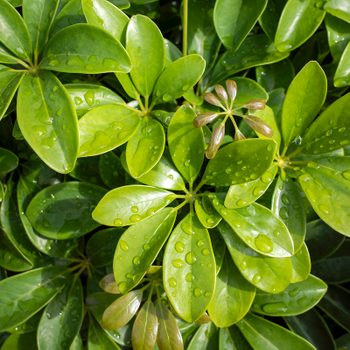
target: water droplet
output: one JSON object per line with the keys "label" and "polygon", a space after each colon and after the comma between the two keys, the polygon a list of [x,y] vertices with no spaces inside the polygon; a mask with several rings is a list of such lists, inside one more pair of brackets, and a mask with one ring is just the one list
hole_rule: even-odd
{"label": "water droplet", "polygon": [[280,236],[281,233],[279,232],[281,231],[275,230],[273,233],[274,236],[276,237]]}
{"label": "water droplet", "polygon": [[279,215],[281,219],[282,218],[283,220],[287,220],[289,216],[288,211],[286,207],[281,207],[279,211]]}
{"label": "water droplet", "polygon": [[258,196],[260,196],[264,193],[264,189],[257,187],[255,187],[253,191],[253,195],[257,197]]}
{"label": "water droplet", "polygon": [[225,171],[225,173],[229,175],[233,173],[233,170],[230,168],[226,168]]}
{"label": "water droplet", "polygon": [[172,265],[177,268],[181,268],[184,264],[184,262],[180,259],[176,259],[172,261]]}
{"label": "water droplet", "polygon": [[117,66],[119,66],[117,62],[113,59],[105,58],[107,59],[103,59],[103,65],[107,66],[108,68],[113,70],[114,69],[118,69],[119,67]]}
{"label": "water droplet", "polygon": [[173,98],[170,94],[164,94],[162,98],[165,102],[168,102],[174,99]]}
{"label": "water droplet", "polygon": [[195,234],[195,231],[193,229],[191,224],[185,222],[181,224],[181,229],[187,234],[191,235]]}
{"label": "water droplet", "polygon": [[207,291],[204,293],[205,298],[206,297],[210,297],[211,295],[211,293]]}
{"label": "water droplet", "polygon": [[240,265],[241,270],[245,270],[247,267],[247,262],[243,260]]}
{"label": "water droplet", "polygon": [[189,167],[191,162],[192,161],[188,159],[188,160],[185,161],[184,164],[185,167]]}
{"label": "water droplet", "polygon": [[214,225],[215,223],[215,221],[211,218],[207,218],[206,221],[207,224],[210,225]]}
{"label": "water droplet", "polygon": [[185,277],[185,280],[188,282],[192,282],[194,279],[194,277],[192,273],[187,273]]}
{"label": "water droplet", "polygon": [[277,302],[275,303],[271,303],[263,305],[262,308],[265,313],[272,314],[283,312],[287,311],[287,306],[285,303]]}
{"label": "water droplet", "polygon": [[93,92],[89,91],[84,94],[84,96],[85,100],[89,106],[93,106],[95,98],[95,94]]}
{"label": "water droplet", "polygon": [[128,279],[129,279],[133,280],[134,276],[133,274],[129,273],[128,273],[124,276]]}
{"label": "water droplet", "polygon": [[150,249],[150,245],[146,243],[146,244],[143,245],[143,249],[146,251]]}
{"label": "water droplet", "polygon": [[262,277],[260,276],[262,275],[256,274],[254,275],[252,280],[253,284],[256,284],[260,282]]}
{"label": "water droplet", "polygon": [[121,293],[124,293],[127,289],[127,283],[125,282],[122,282],[118,283],[118,288]]}
{"label": "water droplet", "polygon": [[288,196],[286,194],[282,194],[281,199],[283,204],[288,205],[290,202]]}
{"label": "water droplet", "polygon": [[139,265],[140,263],[140,257],[139,256],[135,256],[132,261],[133,261],[134,266],[135,265]]}
{"label": "water droplet", "polygon": [[201,247],[205,244],[203,240],[198,240],[196,244],[198,247]]}
{"label": "water droplet", "polygon": [[296,288],[291,289],[288,293],[290,297],[294,297],[298,295],[300,291],[300,288],[296,287]]}
{"label": "water droplet", "polygon": [[185,259],[186,262],[191,265],[195,263],[197,259],[195,255],[191,252],[190,252],[186,254]]}
{"label": "water droplet", "polygon": [[178,242],[177,241],[175,245],[175,249],[178,253],[182,253],[184,250],[185,246],[183,242],[179,241]]}
{"label": "water droplet", "polygon": [[236,202],[236,206],[240,208],[245,206],[248,205],[248,202],[244,200],[240,199]]}
{"label": "water droplet", "polygon": [[114,221],[114,225],[117,226],[122,226],[123,225],[123,221],[119,218],[116,218]]}
{"label": "water droplet", "polygon": [[322,205],[322,204],[318,206],[318,209],[323,213],[327,215],[329,214],[329,208],[324,205]]}
{"label": "water droplet", "polygon": [[84,65],[84,63],[80,57],[78,56],[70,56],[68,59],[67,64],[70,66],[80,66]]}
{"label": "water droplet", "polygon": [[176,282],[175,278],[169,278],[168,282],[170,287],[175,288],[177,286],[177,282]]}
{"label": "water droplet", "polygon": [[133,213],[137,213],[138,211],[138,207],[137,206],[133,206],[132,205],[131,210]]}
{"label": "water droplet", "polygon": [[253,174],[250,174],[250,179],[253,180],[257,179],[258,177],[259,176],[255,173],[251,173]]}
{"label": "water droplet", "polygon": [[201,296],[203,292],[202,291],[200,288],[195,288],[193,292],[194,296],[197,297]]}
{"label": "water droplet", "polygon": [[130,222],[134,223],[139,222],[142,218],[141,216],[137,214],[132,214],[134,215],[131,215],[129,219],[130,221]]}
{"label": "water droplet", "polygon": [[47,130],[45,127],[41,126],[35,126],[34,128],[33,126],[33,131],[39,136],[41,136],[45,134]]}
{"label": "water droplet", "polygon": [[202,249],[201,253],[205,256],[209,255],[210,254],[210,250],[206,248]]}
{"label": "water droplet", "polygon": [[273,244],[272,240],[269,237],[264,234],[260,234],[255,238],[255,242],[256,248],[262,252],[266,253],[270,253],[273,249]]}
{"label": "water droplet", "polygon": [[150,216],[155,214],[156,213],[156,209],[154,208],[149,208],[147,211],[147,215],[149,215]]}
{"label": "water droplet", "polygon": [[340,133],[342,133],[347,129],[345,127],[342,127],[338,129],[339,134]]}
{"label": "water droplet", "polygon": [[350,170],[349,170],[342,172],[342,176],[347,180],[350,180]]}
{"label": "water droplet", "polygon": [[78,97],[80,96],[75,96],[74,99],[75,104],[78,105],[82,104],[83,102],[82,98]]}

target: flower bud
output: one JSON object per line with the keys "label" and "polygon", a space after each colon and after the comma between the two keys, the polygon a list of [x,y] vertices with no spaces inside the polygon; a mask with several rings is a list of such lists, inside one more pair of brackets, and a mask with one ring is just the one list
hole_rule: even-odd
{"label": "flower bud", "polygon": [[216,113],[211,112],[207,112],[197,116],[194,120],[193,123],[195,127],[199,128],[213,121],[219,115]]}
{"label": "flower bud", "polygon": [[222,85],[217,84],[217,85],[214,86],[215,91],[218,96],[222,102],[226,105],[228,102],[228,96],[226,91]]}
{"label": "flower bud", "polygon": [[245,108],[255,110],[263,110],[265,108],[266,104],[266,100],[262,99],[255,99],[251,100],[243,106]]}
{"label": "flower bud", "polygon": [[235,81],[233,80],[226,80],[226,88],[228,95],[231,100],[231,101],[235,100],[237,93],[237,85]]}
{"label": "flower bud", "polygon": [[224,107],[218,98],[212,93],[209,92],[204,94],[204,100],[210,104],[214,105],[223,109],[224,109]]}
{"label": "flower bud", "polygon": [[212,133],[210,141],[206,150],[206,157],[209,159],[213,159],[215,156],[222,142],[225,135],[225,124],[221,123]]}
{"label": "flower bud", "polygon": [[244,134],[238,129],[237,129],[234,136],[234,140],[237,141],[244,140],[245,138]]}
{"label": "flower bud", "polygon": [[273,130],[262,120],[258,117],[251,115],[247,115],[244,120],[245,120],[248,125],[255,131],[258,133],[267,137],[272,137],[273,133]]}

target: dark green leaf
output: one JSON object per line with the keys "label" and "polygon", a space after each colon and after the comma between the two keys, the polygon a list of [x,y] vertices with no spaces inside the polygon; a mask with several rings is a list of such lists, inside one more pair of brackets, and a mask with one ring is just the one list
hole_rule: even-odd
{"label": "dark green leaf", "polygon": [[345,0],[329,0],[324,4],[324,9],[329,13],[345,21],[350,22],[350,4]]}
{"label": "dark green leaf", "polygon": [[123,46],[109,34],[103,30],[88,24],[81,23],[75,24],[61,30],[51,38],[45,50],[43,59],[40,64],[40,68],[69,73],[83,73],[94,74],[110,72],[128,72],[130,69],[130,60]]}
{"label": "dark green leaf", "polygon": [[311,261],[309,253],[306,244],[304,243],[297,253],[296,253],[291,257],[292,267],[292,274],[291,281],[289,282],[294,283],[304,281],[309,275],[311,271]]}
{"label": "dark green leaf", "polygon": [[38,348],[36,344],[36,332],[31,332],[22,334],[18,333],[15,333],[9,336],[4,343],[1,348],[1,350],[37,350]]}
{"label": "dark green leaf", "polygon": [[219,350],[250,350],[252,349],[248,342],[245,339],[238,329],[237,330],[236,326],[233,326],[229,328],[221,328],[219,331]]}
{"label": "dark green leaf", "polygon": [[11,64],[17,64],[19,61],[19,59],[17,58],[10,52],[0,43],[0,63]]}
{"label": "dark green leaf", "polygon": [[199,220],[204,227],[208,228],[212,228],[216,227],[221,220],[222,219],[221,217],[214,208],[208,195],[207,195],[200,197],[196,198],[195,203],[195,208],[196,214]]}
{"label": "dark green leaf", "polygon": [[339,87],[348,86],[350,83],[350,71],[349,67],[350,57],[350,44],[348,43],[341,57],[337,68],[334,77],[334,85],[335,87]]}
{"label": "dark green leaf", "polygon": [[286,2],[285,0],[269,0],[265,9],[259,19],[259,23],[263,30],[270,39],[273,40],[275,35],[278,24],[278,22],[284,6]]}
{"label": "dark green leaf", "polygon": [[18,157],[12,152],[4,148],[0,148],[0,178],[16,169],[18,165]]}
{"label": "dark green leaf", "polygon": [[126,175],[123,169],[121,161],[115,154],[114,152],[109,152],[104,154],[99,157],[99,172],[102,179],[105,185],[110,188],[114,188],[119,186],[125,183]]}
{"label": "dark green leaf", "polygon": [[214,324],[212,323],[208,323],[201,325],[191,340],[187,348],[187,350],[208,350],[215,349],[217,348],[218,340],[218,332]]}
{"label": "dark green leaf", "polygon": [[88,338],[88,349],[91,350],[120,350],[120,348],[116,343],[112,341],[104,330],[91,318],[89,323]]}

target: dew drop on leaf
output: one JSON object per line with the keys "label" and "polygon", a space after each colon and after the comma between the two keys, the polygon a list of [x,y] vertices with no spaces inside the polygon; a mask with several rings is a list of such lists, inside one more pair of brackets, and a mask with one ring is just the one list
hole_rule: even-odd
{"label": "dew drop on leaf", "polygon": [[258,250],[262,251],[260,252],[270,253],[273,249],[273,243],[271,239],[267,236],[263,234],[259,234],[255,239],[255,244]]}
{"label": "dew drop on leaf", "polygon": [[169,278],[168,282],[170,287],[171,287],[175,288],[177,285],[177,283],[175,279],[173,278]]}
{"label": "dew drop on leaf", "polygon": [[197,259],[195,255],[191,252],[190,252],[186,254],[185,259],[186,262],[191,265],[195,263]]}
{"label": "dew drop on leaf", "polygon": [[181,268],[184,264],[184,262],[180,259],[176,259],[172,261],[172,265],[177,268]]}
{"label": "dew drop on leaf", "polygon": [[284,303],[278,302],[276,303],[271,303],[263,305],[262,308],[265,313],[272,314],[279,312],[284,312],[288,309],[286,304]]}
{"label": "dew drop on leaf", "polygon": [[178,253],[182,253],[183,252],[185,247],[184,243],[183,243],[179,241],[178,242],[177,241],[175,245],[175,249]]}
{"label": "dew drop on leaf", "polygon": [[201,296],[203,293],[201,289],[199,288],[195,288],[193,292],[194,296],[197,297]]}
{"label": "dew drop on leaf", "polygon": [[127,251],[129,250],[129,246],[127,242],[123,240],[122,239],[119,243],[120,247],[123,251]]}

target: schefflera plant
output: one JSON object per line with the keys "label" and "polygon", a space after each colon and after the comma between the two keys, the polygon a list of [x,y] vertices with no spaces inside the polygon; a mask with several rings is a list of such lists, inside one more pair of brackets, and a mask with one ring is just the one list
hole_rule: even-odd
{"label": "schefflera plant", "polygon": [[[106,0],[83,0],[82,5],[86,20],[91,24],[111,33],[119,40],[123,42],[131,62],[131,69],[129,73],[121,72],[115,74],[125,92],[135,103],[128,104],[122,103],[105,104],[92,109],[80,118],[79,123],[80,144],[79,157],[85,157],[103,154],[127,142],[126,149],[126,162],[131,175],[135,178],[139,178],[151,170],[159,161],[164,151],[165,145],[165,132],[162,124],[166,123],[175,106],[174,102],[193,88],[203,74],[205,67],[205,61],[200,55],[194,54],[181,57],[181,53],[171,44],[166,42],[156,24],[148,17],[141,15],[132,16],[130,20],[123,12]],[[170,111],[158,110],[158,105],[170,103]],[[79,88],[71,84],[70,91],[74,94],[79,94]]]}
{"label": "schefflera plant", "polygon": [[53,72],[93,74],[112,72],[128,72],[130,68],[130,59],[120,42],[104,31],[89,24],[81,23],[70,26],[51,34],[56,24],[56,20],[59,4],[58,0],[23,1],[21,9],[23,16],[10,4],[4,0],[0,0],[0,8],[2,28],[0,35],[0,87],[3,98],[0,104],[0,119],[4,116],[18,88],[17,105],[17,123],[24,138],[43,161],[54,170],[61,173],[68,173],[73,169],[78,155],[79,141],[77,118],[73,103],[65,89]]}

